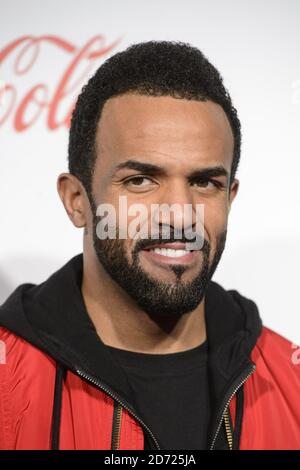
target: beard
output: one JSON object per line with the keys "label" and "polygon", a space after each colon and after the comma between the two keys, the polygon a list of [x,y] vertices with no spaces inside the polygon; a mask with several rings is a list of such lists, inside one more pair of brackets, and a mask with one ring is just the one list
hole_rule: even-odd
{"label": "beard", "polygon": [[[169,265],[176,278],[175,282],[168,282],[156,279],[143,269],[139,261],[139,254],[142,249],[158,243],[158,239],[141,239],[136,243],[132,253],[132,261],[130,262],[126,253],[126,240],[106,238],[102,240],[97,237],[96,228],[98,221],[96,214],[95,204],[93,203],[93,243],[95,252],[98,260],[109,276],[136,302],[141,309],[151,316],[164,316],[179,317],[184,314],[193,311],[200,304],[204,297],[206,289],[217,267],[225,247],[227,233],[226,229],[218,236],[215,253],[210,262],[211,247],[209,241],[203,240],[201,269],[194,279],[188,282],[182,280],[182,275],[189,267],[179,264]],[[181,242],[191,242],[184,237],[180,240],[174,238],[174,234],[170,228],[170,235],[167,239],[159,238],[159,242],[164,243]]]}

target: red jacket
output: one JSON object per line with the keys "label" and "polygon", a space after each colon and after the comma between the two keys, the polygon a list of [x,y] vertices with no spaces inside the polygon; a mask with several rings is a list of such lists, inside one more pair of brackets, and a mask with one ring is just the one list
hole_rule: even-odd
{"label": "red jacket", "polygon": [[[117,367],[94,330],[87,315],[81,310],[80,322],[78,306],[65,292],[79,292],[82,261],[80,254],[40,286],[21,285],[0,309],[0,351],[0,449],[133,449],[160,448],[159,442],[142,418],[135,411],[126,377]],[[300,449],[300,368],[297,351],[290,342],[261,324],[255,303],[234,291],[226,291],[212,280],[205,298],[205,307],[211,370],[211,392],[215,409],[208,438],[208,448],[273,449]],[[65,294],[59,298],[57,288]]]}

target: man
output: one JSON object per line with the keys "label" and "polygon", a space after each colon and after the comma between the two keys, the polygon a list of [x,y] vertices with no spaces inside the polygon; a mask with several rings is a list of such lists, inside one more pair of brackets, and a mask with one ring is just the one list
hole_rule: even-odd
{"label": "man", "polygon": [[[199,50],[183,43],[149,42],[135,45],[113,56],[102,65],[81,92],[72,117],[69,146],[69,172],[58,176],[58,191],[68,215],[75,227],[84,227],[83,254],[75,257],[40,285],[24,284],[18,287],[0,309],[1,339],[6,357],[0,367],[1,404],[0,409],[0,448],[8,449],[300,449],[299,367],[292,361],[293,350],[290,342],[263,326],[255,303],[234,290],[226,290],[211,279],[225,247],[228,216],[240,182],[235,178],[240,156],[241,135],[239,119],[220,75]],[[119,236],[125,225],[134,221],[136,204],[145,209],[133,236]],[[151,216],[151,208],[163,205],[193,208],[188,218],[182,210],[156,212],[156,222]],[[159,228],[155,238],[149,235],[151,225]],[[111,206],[115,210],[116,220],[107,218]],[[198,207],[205,209],[200,226]],[[140,235],[148,223],[148,236]],[[199,226],[202,230],[202,244],[199,239]],[[127,209],[119,204],[125,200]]]}

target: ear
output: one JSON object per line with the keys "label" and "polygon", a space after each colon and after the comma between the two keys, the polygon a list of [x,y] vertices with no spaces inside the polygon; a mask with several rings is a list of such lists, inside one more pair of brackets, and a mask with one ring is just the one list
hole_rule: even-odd
{"label": "ear", "polygon": [[66,211],[68,215],[74,226],[79,228],[86,226],[85,201],[85,191],[81,183],[75,176],[68,173],[63,173],[59,175],[57,182],[57,189]]}
{"label": "ear", "polygon": [[237,194],[239,187],[239,180],[235,178],[231,184],[229,195],[228,208],[228,213],[230,212],[231,206],[231,205]]}

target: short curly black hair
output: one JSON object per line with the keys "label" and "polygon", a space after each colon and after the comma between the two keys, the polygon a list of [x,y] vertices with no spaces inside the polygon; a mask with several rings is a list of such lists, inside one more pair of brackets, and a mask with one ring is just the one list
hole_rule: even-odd
{"label": "short curly black hair", "polygon": [[72,115],[69,137],[68,157],[69,161],[69,171],[81,181],[90,197],[92,196],[92,179],[94,166],[96,158],[96,136],[97,126],[105,102],[110,98],[130,92],[152,96],[171,96],[175,98],[204,101],[210,100],[220,105],[226,114],[232,129],[234,140],[234,149],[230,177],[230,185],[235,176],[240,158],[241,138],[241,127],[237,112],[232,103],[231,97],[223,84],[223,79],[219,72],[208,60],[200,50],[187,43],[175,41],[149,41],[132,45],[125,50],[115,54],[105,61],[97,70],[82,89]]}

